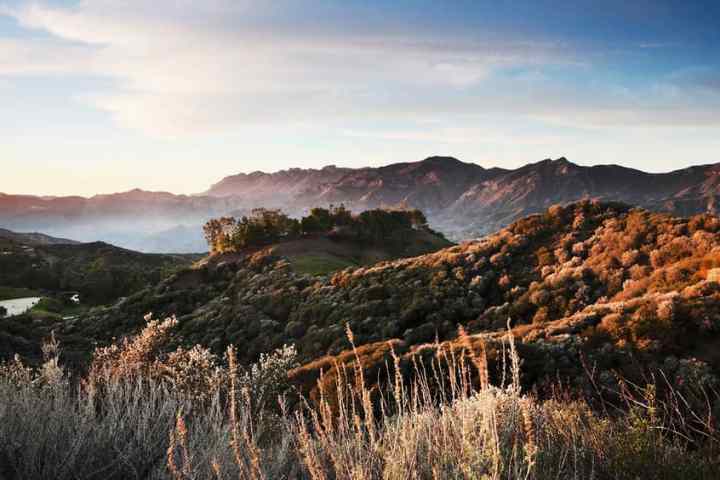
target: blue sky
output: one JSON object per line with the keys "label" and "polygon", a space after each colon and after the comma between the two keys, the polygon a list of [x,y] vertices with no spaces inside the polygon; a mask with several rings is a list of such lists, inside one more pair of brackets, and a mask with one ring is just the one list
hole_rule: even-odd
{"label": "blue sky", "polygon": [[720,161],[720,1],[426,1],[180,0],[176,1],[114,0],[36,2],[0,0],[0,153],[3,169],[0,192],[87,195],[135,188],[197,193],[227,174],[294,167],[361,166],[416,160],[439,153],[486,166],[516,167],[542,158],[565,156],[579,164],[617,163],[654,172]]}

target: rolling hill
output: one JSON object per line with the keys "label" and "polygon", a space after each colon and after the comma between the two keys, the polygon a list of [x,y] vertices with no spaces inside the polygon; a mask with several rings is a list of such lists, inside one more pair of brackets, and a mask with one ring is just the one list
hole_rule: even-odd
{"label": "rolling hill", "polygon": [[31,230],[41,231],[51,235],[67,237],[85,242],[102,241],[141,251],[169,253],[194,253],[207,250],[200,233],[202,224],[211,217],[221,215],[238,208],[238,202],[228,199],[179,195],[163,192],[151,192],[133,190],[128,192],[90,197],[46,197],[0,194],[0,226],[14,231]]}
{"label": "rolling hill", "polygon": [[52,245],[75,244],[81,243],[74,240],[53,237],[45,234],[36,232],[30,233],[20,233],[11,231],[6,229],[0,228],[0,238],[34,246],[43,245]]}
{"label": "rolling hill", "polygon": [[312,234],[289,240],[278,242],[270,245],[247,248],[237,252],[212,255],[197,263],[196,266],[215,265],[226,263],[242,262],[250,256],[280,258],[287,260],[295,271],[301,274],[318,275],[327,275],[346,268],[372,265],[379,262],[417,256],[451,246],[452,243],[436,232],[428,229],[419,229],[410,228],[398,232],[381,242],[370,242],[348,234],[340,236],[333,232]]}
{"label": "rolling hill", "polygon": [[62,327],[61,333],[104,341],[139,329],[147,311],[159,316],[177,314],[179,321],[175,341],[182,344],[203,344],[220,353],[229,343],[237,346],[242,363],[254,362],[260,354],[289,343],[295,344],[305,365],[295,373],[297,381],[312,391],[320,370],[336,360],[349,359],[345,325],[350,325],[369,365],[382,366],[389,357],[389,340],[408,366],[412,358],[432,351],[422,346],[437,340],[458,349],[457,326],[464,325],[471,335],[471,342],[486,341],[494,352],[510,318],[524,361],[525,382],[538,386],[558,375],[582,383],[586,376],[582,362],[590,362],[609,383],[616,369],[632,378],[640,364],[646,369],[661,368],[669,375],[693,375],[717,382],[720,360],[712,347],[720,330],[720,220],[712,214],[681,218],[617,204],[586,201],[564,207],[556,206],[540,214],[529,216],[482,240],[464,243],[419,256],[348,268],[322,278],[298,272],[292,261],[271,251],[259,251],[241,258],[228,258],[184,270],[114,306],[97,310]]}
{"label": "rolling hill", "polygon": [[[45,235],[33,234],[29,238],[26,234],[0,235],[0,287],[13,287],[54,292],[73,291],[80,293],[83,301],[93,304],[109,302],[130,294],[149,285],[156,283],[176,269],[190,265],[195,257],[188,255],[173,255],[145,254],[124,249],[101,242],[87,243],[59,243]],[[30,238],[34,243],[20,242]]]}

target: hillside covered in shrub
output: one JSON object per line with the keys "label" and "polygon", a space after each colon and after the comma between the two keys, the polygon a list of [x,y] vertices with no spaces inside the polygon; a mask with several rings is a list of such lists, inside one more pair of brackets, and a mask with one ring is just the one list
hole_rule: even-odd
{"label": "hillside covered in shrub", "polygon": [[510,319],[529,367],[527,380],[533,382],[560,372],[576,379],[584,375],[581,356],[609,372],[617,368],[630,369],[639,358],[642,364],[701,376],[713,374],[719,365],[713,347],[719,324],[720,220],[707,214],[683,219],[617,204],[582,202],[528,217],[489,237],[417,257],[384,262],[365,267],[348,268],[322,278],[296,272],[288,260],[262,251],[244,257],[183,270],[153,287],[134,294],[121,304],[99,310],[63,326],[60,332],[105,341],[139,329],[144,314],[177,315],[179,321],[175,341],[181,344],[203,344],[220,353],[229,344],[237,345],[241,363],[250,363],[264,352],[294,343],[303,362],[310,362],[327,355],[339,355],[350,347],[344,333],[346,324],[355,332],[356,343],[382,359],[387,340],[397,340],[399,352],[408,352],[431,341],[453,341],[459,325],[464,325],[470,334],[489,336],[504,329]]}
{"label": "hillside covered in shrub", "polygon": [[[720,219],[709,214],[682,219],[622,205],[587,201],[532,215],[489,237],[418,256],[345,269],[321,277],[299,272],[289,259],[268,248],[216,255],[108,307],[98,307],[77,318],[53,323],[31,322],[34,338],[60,339],[65,364],[82,365],[71,377],[58,364],[56,347],[44,345],[40,369],[32,370],[19,361],[0,363],[0,393],[8,407],[0,435],[29,451],[27,459],[0,449],[0,467],[9,472],[86,472],[103,463],[120,478],[136,471],[152,472],[153,478],[213,478],[232,471],[244,478],[408,478],[411,472],[424,472],[420,478],[473,478],[479,471],[491,478],[716,478],[720,465],[717,417],[720,361],[715,349],[720,331]],[[68,438],[87,449],[87,463],[76,454],[57,457]],[[34,409],[33,435],[28,435],[14,419],[28,415]],[[125,454],[127,462],[108,461],[105,445]],[[20,350],[11,342],[14,351],[32,356],[31,344]],[[86,415],[97,402],[102,402],[99,415]],[[170,318],[162,322],[152,320],[147,313]],[[21,329],[16,318],[3,326]],[[54,452],[42,463],[38,452]]]}
{"label": "hillside covered in shrub", "polygon": [[68,291],[78,292],[84,302],[95,304],[107,303],[159,282],[166,276],[176,270],[190,265],[197,256],[187,255],[175,255],[145,254],[113,246],[102,242],[86,243],[25,243],[9,237],[0,237],[0,287],[13,287],[57,292]]}

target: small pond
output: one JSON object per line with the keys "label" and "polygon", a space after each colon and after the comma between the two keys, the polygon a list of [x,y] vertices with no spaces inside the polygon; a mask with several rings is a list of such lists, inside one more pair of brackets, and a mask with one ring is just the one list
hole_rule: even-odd
{"label": "small pond", "polygon": [[19,315],[25,312],[31,308],[38,303],[41,299],[41,297],[25,297],[27,298],[22,298],[7,300],[0,301],[0,306],[4,307],[7,311],[7,316]]}

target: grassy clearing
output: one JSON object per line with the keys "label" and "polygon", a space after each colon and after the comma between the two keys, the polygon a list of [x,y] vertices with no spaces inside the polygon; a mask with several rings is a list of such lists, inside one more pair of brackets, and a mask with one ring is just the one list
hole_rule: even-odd
{"label": "grassy clearing", "polygon": [[33,297],[37,297],[41,294],[37,291],[25,288],[8,287],[4,286],[0,286],[0,301],[5,300],[10,300],[20,298]]}
{"label": "grassy clearing", "polygon": [[520,362],[508,337],[507,384],[490,386],[484,353],[438,351],[431,365],[417,365],[415,380],[408,383],[398,372],[398,359],[387,368],[386,389],[382,393],[368,388],[361,363],[339,368],[337,387],[324,390],[317,403],[294,398],[287,382],[287,369],[293,365],[291,348],[264,357],[248,371],[238,367],[232,346],[222,364],[201,347],[162,354],[158,351],[177,321],[152,322],[136,339],[97,350],[88,374],[80,383],[68,377],[58,363],[59,345],[51,341],[44,346],[45,364],[35,372],[16,362],[0,366],[0,478],[107,479],[141,478],[202,479],[206,478],[348,480],[383,479],[638,479],[712,479],[720,474],[719,437],[711,414],[687,410],[681,404],[660,402],[652,388],[640,389],[641,395],[626,393],[627,409],[603,415],[582,400],[555,399],[542,402],[520,391]]}
{"label": "grassy clearing", "polygon": [[296,272],[303,274],[318,275],[326,275],[333,272],[344,269],[348,267],[357,266],[354,262],[342,258],[329,255],[316,254],[310,254],[306,255],[299,255],[291,258],[291,262]]}
{"label": "grassy clearing", "polygon": [[78,315],[86,311],[88,307],[81,304],[67,303],[54,297],[43,297],[36,305],[32,307],[28,313],[34,319],[38,319],[60,321],[65,317]]}

